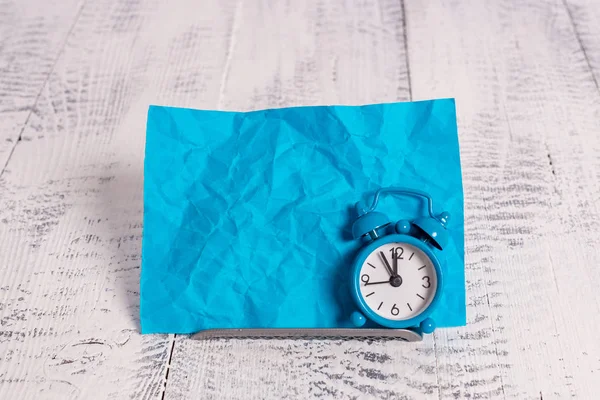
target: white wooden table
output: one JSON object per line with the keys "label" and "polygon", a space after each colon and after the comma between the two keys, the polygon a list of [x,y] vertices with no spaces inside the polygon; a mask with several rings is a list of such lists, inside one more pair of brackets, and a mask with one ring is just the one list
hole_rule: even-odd
{"label": "white wooden table", "polygon": [[[600,2],[588,0],[472,1],[429,0],[297,1],[209,0],[203,1],[113,0],[0,0],[0,399],[219,399],[381,398],[386,399],[454,398],[595,399],[600,391],[600,295]],[[184,336],[139,334],[139,296],[145,120],[148,104],[243,110],[294,105],[357,104],[442,97],[456,97],[465,191],[468,327],[440,330],[421,343],[279,340],[234,340],[194,341]]]}

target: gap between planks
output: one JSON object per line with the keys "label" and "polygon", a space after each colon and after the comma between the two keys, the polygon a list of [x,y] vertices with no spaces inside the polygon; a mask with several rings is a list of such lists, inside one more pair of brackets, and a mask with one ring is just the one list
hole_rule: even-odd
{"label": "gap between planks", "polygon": [[175,346],[177,334],[174,334],[172,338],[172,342],[171,344],[170,351],[165,372],[163,391],[161,398],[161,400],[164,400],[166,395],[170,368]]}
{"label": "gap between planks", "polygon": [[401,9],[402,17],[402,25],[404,48],[405,60],[405,64],[407,76],[408,90],[409,101],[412,101],[413,98],[412,93],[412,88],[409,55],[408,42],[407,19],[405,7],[405,0],[400,0]]}
{"label": "gap between planks", "polygon": [[562,3],[565,9],[571,25],[572,26],[574,35],[580,47],[586,62],[594,83],[599,93],[600,93],[600,86],[597,79],[593,69],[588,55],[585,47],[581,38],[580,34],[577,29],[571,10],[566,0],[562,0]]}

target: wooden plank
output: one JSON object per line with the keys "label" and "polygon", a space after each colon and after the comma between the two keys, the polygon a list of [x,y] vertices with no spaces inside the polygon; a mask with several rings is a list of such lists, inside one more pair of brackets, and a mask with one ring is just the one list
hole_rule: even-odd
{"label": "wooden plank", "polygon": [[[293,104],[358,103],[407,99],[410,94],[404,49],[401,2],[344,6],[315,1],[308,4],[210,3],[195,9],[195,2],[172,7],[155,2],[129,3],[106,1],[86,5],[48,82],[44,88],[0,183],[0,396],[4,398],[159,398],[171,345],[171,336],[138,336],[137,331],[144,112],[148,103],[246,109]],[[598,278],[599,165],[598,94],[589,66],[595,66],[580,27],[578,13],[559,2],[512,3],[410,2],[406,5],[412,90],[417,98],[456,96],[458,105],[466,194],[469,327],[436,332],[435,339],[415,345],[396,343],[220,340],[200,343],[177,337],[166,398],[259,398],[354,397],[407,398],[437,397],[595,398],[600,349],[594,337],[599,306],[594,283]],[[23,127],[19,121],[1,127]],[[0,63],[7,59],[0,49]]]}
{"label": "wooden plank", "polygon": [[235,5],[221,1],[205,2],[200,10],[195,1],[180,2],[177,7],[158,1],[136,2],[101,0],[86,3],[22,133],[22,138],[0,180],[0,398],[161,398],[172,339],[169,335],[139,336],[139,275],[141,247],[143,164],[146,111],[149,104],[155,103],[212,108],[218,103],[222,70],[225,64]]}
{"label": "wooden plank", "polygon": [[[344,4],[314,0],[306,2],[238,2],[221,94],[221,105],[228,109],[246,109],[295,105],[330,104],[356,104],[403,100],[409,100],[409,85],[405,59],[402,3],[390,1]],[[207,398],[249,399],[344,398],[417,398],[436,393],[435,358],[432,340],[413,345],[394,342],[375,343],[355,341],[253,340],[223,340],[195,341],[183,336],[177,336],[167,385],[166,399]]]}
{"label": "wooden plank", "polygon": [[280,4],[260,1],[252,2],[239,1],[235,16],[235,21],[228,50],[228,58],[222,81],[220,104],[223,108],[236,110],[299,105],[336,104],[363,104],[389,101],[408,100],[410,90],[404,54],[403,19],[401,5],[390,1],[368,2],[361,4],[330,4],[326,1],[312,0],[305,4]]}
{"label": "wooden plank", "polygon": [[597,295],[600,256],[597,229],[599,219],[600,151],[600,96],[565,7],[560,1],[447,2],[441,1],[408,1],[407,9],[412,91],[416,98],[455,96],[457,101],[465,193],[468,311],[468,328],[436,332],[436,343],[440,397],[471,398],[597,398],[600,348],[596,336],[600,323],[597,317],[600,308]]}
{"label": "wooden plank", "polygon": [[18,139],[26,120],[30,115],[38,97],[66,41],[67,35],[75,22],[82,5],[80,0],[63,0],[59,5],[35,0],[0,0],[0,171],[3,169]]}

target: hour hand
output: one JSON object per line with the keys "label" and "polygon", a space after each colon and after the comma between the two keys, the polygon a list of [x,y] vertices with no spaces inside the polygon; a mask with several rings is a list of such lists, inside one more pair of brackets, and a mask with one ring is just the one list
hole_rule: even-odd
{"label": "hour hand", "polygon": [[385,255],[382,251],[379,251],[380,255],[383,261],[384,265],[388,272],[390,276],[390,277],[395,276],[395,275]]}

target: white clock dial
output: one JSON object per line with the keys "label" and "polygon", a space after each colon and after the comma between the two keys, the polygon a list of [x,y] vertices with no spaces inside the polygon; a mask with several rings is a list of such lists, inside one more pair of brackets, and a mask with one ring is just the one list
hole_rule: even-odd
{"label": "white clock dial", "polygon": [[368,256],[361,267],[360,276],[360,292],[366,304],[374,313],[388,320],[406,320],[417,316],[427,308],[435,296],[437,289],[437,275],[432,261],[424,252],[412,245],[400,242],[394,242],[380,246]]}

